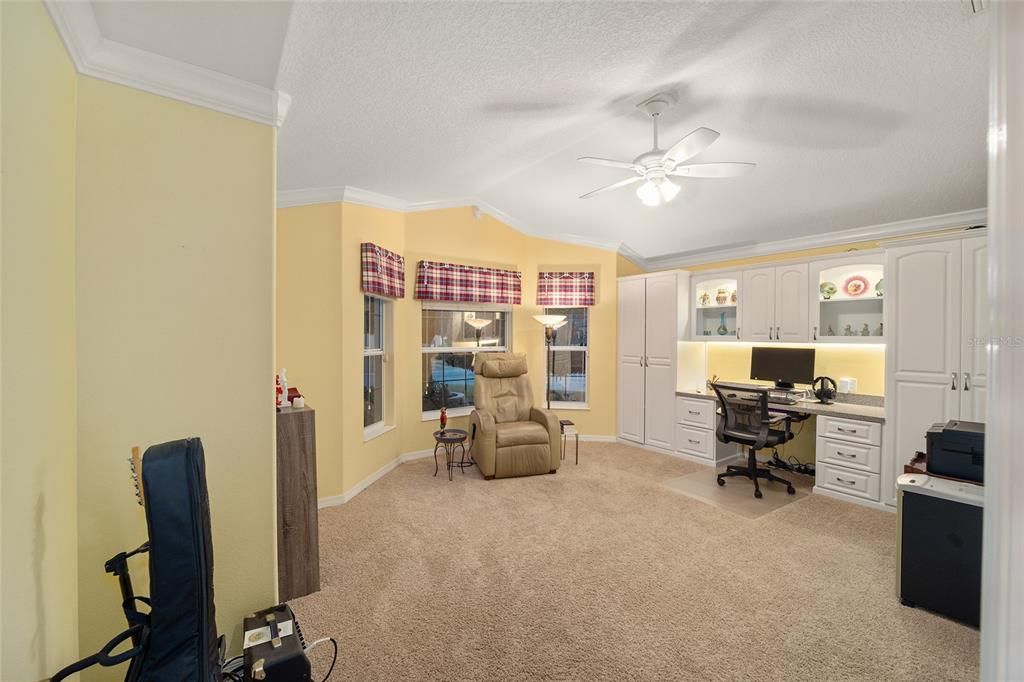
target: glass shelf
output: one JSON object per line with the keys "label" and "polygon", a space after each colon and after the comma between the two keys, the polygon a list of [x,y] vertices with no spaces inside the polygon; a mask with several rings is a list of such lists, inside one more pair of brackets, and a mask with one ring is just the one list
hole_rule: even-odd
{"label": "glass shelf", "polygon": [[882,264],[844,263],[820,271],[817,286],[818,323],[815,340],[830,340],[850,342],[881,342],[884,338],[884,287],[883,268]]}
{"label": "glass shelf", "polygon": [[738,315],[738,277],[720,276],[695,281],[693,291],[694,320],[692,337],[696,340],[735,340]]}

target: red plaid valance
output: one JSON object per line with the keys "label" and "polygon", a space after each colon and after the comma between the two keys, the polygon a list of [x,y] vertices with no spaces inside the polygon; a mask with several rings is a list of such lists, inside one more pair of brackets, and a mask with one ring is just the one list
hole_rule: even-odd
{"label": "red plaid valance", "polygon": [[404,298],[405,289],[404,258],[400,255],[382,248],[372,243],[361,243],[361,287],[364,292],[377,294],[395,298]]}
{"label": "red plaid valance", "polygon": [[513,304],[521,304],[521,272],[473,266],[427,261],[421,261],[418,266],[415,295],[417,299],[442,301]]}
{"label": "red plaid valance", "polygon": [[590,306],[595,305],[595,272],[540,272],[538,278],[537,305],[548,307],[567,307]]}

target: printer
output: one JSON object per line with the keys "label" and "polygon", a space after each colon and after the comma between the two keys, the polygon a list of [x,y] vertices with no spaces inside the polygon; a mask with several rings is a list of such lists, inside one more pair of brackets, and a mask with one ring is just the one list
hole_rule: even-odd
{"label": "printer", "polygon": [[944,424],[935,424],[926,433],[927,455],[927,472],[935,475],[982,483],[984,464],[984,424],[975,422],[952,420]]}

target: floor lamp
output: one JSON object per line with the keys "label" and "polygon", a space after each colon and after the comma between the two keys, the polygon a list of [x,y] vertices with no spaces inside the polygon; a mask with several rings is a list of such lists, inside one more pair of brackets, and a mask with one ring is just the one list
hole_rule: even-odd
{"label": "floor lamp", "polygon": [[490,319],[473,318],[465,320],[467,324],[473,327],[475,331],[476,346],[480,348],[482,330],[494,321]]}
{"label": "floor lamp", "polygon": [[547,405],[549,411],[551,407],[551,379],[554,359],[553,354],[553,348],[554,334],[555,330],[567,324],[566,315],[533,315],[534,319],[545,327],[545,343],[548,359],[546,391]]}

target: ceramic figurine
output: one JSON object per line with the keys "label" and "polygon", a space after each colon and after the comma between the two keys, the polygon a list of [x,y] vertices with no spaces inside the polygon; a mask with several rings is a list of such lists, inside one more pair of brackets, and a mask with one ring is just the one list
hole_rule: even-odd
{"label": "ceramic figurine", "polygon": [[882,297],[884,294],[884,279],[880,279],[876,284],[874,288],[875,294],[878,297]]}
{"label": "ceramic figurine", "polygon": [[728,301],[728,292],[723,288],[719,288],[716,293],[716,303],[720,305],[725,305]]}
{"label": "ceramic figurine", "polygon": [[290,406],[290,401],[288,395],[288,385],[286,373],[287,372],[286,368],[282,368],[280,372],[280,380],[281,396],[284,406]]}
{"label": "ceramic figurine", "polygon": [[877,336],[884,336],[883,329],[883,323],[879,323],[879,325],[874,335]]}
{"label": "ceramic figurine", "polygon": [[710,304],[711,299],[709,294],[705,291],[706,292],[702,292],[699,298],[699,304],[702,306],[706,306]]}
{"label": "ceramic figurine", "polygon": [[844,329],[844,331],[843,335],[846,336],[852,336],[854,335],[851,324],[847,324]]}
{"label": "ceramic figurine", "polygon": [[720,314],[720,324],[717,330],[717,334],[724,336],[729,334],[729,332],[725,322],[725,314],[724,312]]}
{"label": "ceramic figurine", "polygon": [[444,434],[446,429],[447,422],[447,418],[446,407],[442,406],[440,410],[439,420],[441,433]]}
{"label": "ceramic figurine", "polygon": [[737,304],[737,294],[736,290],[733,290],[730,297],[730,302],[733,304]]}
{"label": "ceramic figurine", "polygon": [[861,336],[870,336],[870,331],[868,323],[864,323],[861,332]]}
{"label": "ceramic figurine", "polygon": [[836,335],[834,329],[830,323],[827,328],[827,336],[834,336]]}

